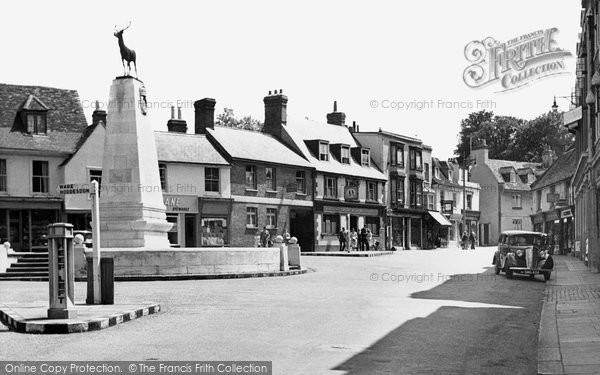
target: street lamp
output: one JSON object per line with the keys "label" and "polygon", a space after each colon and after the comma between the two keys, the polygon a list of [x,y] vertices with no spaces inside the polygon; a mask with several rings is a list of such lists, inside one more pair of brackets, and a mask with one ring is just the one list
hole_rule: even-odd
{"label": "street lamp", "polygon": [[572,92],[570,96],[554,96],[554,99],[553,104],[551,107],[553,112],[557,112],[558,108],[559,108],[556,101],[557,98],[562,99],[566,99],[570,101],[571,106],[575,107],[576,105],[573,99],[574,99],[574,96]]}

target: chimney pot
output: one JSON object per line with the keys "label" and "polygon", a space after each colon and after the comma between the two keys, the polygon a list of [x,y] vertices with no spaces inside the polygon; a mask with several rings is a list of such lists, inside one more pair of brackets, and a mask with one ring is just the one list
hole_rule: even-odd
{"label": "chimney pot", "polygon": [[180,120],[182,119],[181,108],[182,107],[178,107],[178,119]]}
{"label": "chimney pot", "polygon": [[92,114],[92,125],[95,125],[102,121],[106,126],[107,115],[107,111],[103,110],[100,109],[100,105],[98,100],[95,101],[96,108]]}
{"label": "chimney pot", "polygon": [[268,95],[270,96],[271,95],[271,91],[268,91]]}
{"label": "chimney pot", "polygon": [[173,106],[171,106],[171,119],[175,119],[175,107]]}

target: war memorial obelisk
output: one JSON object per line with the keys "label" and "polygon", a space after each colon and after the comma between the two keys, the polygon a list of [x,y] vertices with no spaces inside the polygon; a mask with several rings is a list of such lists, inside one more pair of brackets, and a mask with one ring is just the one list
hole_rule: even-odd
{"label": "war memorial obelisk", "polygon": [[100,201],[101,216],[100,220],[101,244],[102,248],[125,248],[166,249],[170,248],[167,236],[167,232],[173,224],[166,222],[165,207],[162,196],[153,126],[147,115],[145,86],[141,81],[130,76],[122,76],[113,80],[110,91],[103,161],[103,177]]}

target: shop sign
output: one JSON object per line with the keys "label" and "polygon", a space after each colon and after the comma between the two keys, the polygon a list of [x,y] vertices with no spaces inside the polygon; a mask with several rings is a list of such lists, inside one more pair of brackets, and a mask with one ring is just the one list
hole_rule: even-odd
{"label": "shop sign", "polygon": [[347,200],[358,200],[358,186],[350,185],[348,185],[344,187],[344,199]]}
{"label": "shop sign", "polygon": [[562,219],[567,218],[573,217],[573,214],[571,209],[566,209],[561,211],[561,217]]}
{"label": "shop sign", "polygon": [[187,195],[163,195],[164,203],[166,207],[166,211],[170,213],[198,213],[198,200],[197,196]]}
{"label": "shop sign", "polygon": [[452,214],[454,210],[453,204],[454,206],[454,201],[452,200],[444,200],[440,203],[442,203],[442,213],[447,214]]}

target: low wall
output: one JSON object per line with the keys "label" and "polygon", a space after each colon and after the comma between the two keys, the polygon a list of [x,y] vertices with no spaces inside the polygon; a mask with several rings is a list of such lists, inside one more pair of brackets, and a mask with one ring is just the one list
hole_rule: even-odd
{"label": "low wall", "polygon": [[[102,250],[102,257],[113,257],[115,266],[114,276],[161,275],[208,275],[231,274],[266,272],[275,272],[280,271],[280,250],[276,248],[189,248],[149,249],[111,248]],[[84,277],[86,273],[84,252],[91,257],[91,249],[85,249],[77,248],[75,256],[75,276]]]}

